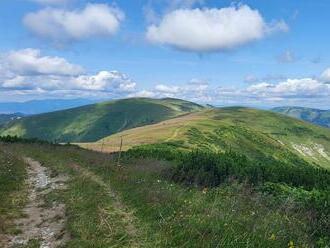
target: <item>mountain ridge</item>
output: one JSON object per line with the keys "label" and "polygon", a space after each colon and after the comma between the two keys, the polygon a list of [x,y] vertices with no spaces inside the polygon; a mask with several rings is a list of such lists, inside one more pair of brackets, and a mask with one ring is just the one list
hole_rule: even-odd
{"label": "mountain ridge", "polygon": [[257,160],[261,157],[270,157],[288,162],[289,163],[294,163],[294,157],[302,159],[314,165],[330,168],[330,130],[290,117],[269,111],[238,107],[228,107],[226,108],[206,110],[175,118],[155,124],[127,130],[110,136],[101,140],[94,144],[90,144],[82,145],[96,150],[100,148],[100,144],[105,144],[104,150],[107,151],[107,145],[111,146],[118,143],[119,138],[123,136],[124,148],[126,150],[140,145],[159,144],[170,144],[183,149],[208,149],[216,152],[229,151],[235,151]]}
{"label": "mountain ridge", "polygon": [[95,141],[112,134],[127,129],[148,124],[154,123],[188,113],[201,110],[205,108],[198,104],[178,99],[168,98],[162,99],[140,98],[128,98],[87,105],[71,109],[58,111],[26,117],[10,123],[5,127],[0,130],[0,135],[4,136],[6,135],[17,136],[27,138],[37,138],[43,140],[61,142],[76,142]]}

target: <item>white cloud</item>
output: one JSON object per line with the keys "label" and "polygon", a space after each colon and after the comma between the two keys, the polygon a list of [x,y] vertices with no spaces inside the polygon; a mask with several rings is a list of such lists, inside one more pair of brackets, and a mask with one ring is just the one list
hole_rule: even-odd
{"label": "white cloud", "polygon": [[12,51],[5,55],[4,67],[16,74],[25,75],[37,74],[54,75],[77,75],[81,74],[84,70],[81,66],[72,64],[62,58],[58,57],[42,56],[40,50],[36,49],[24,49],[22,50]]}
{"label": "white cloud", "polygon": [[197,80],[193,80],[183,85],[158,84],[152,90],[135,93],[131,96],[142,95],[160,98],[161,97],[169,97],[180,98],[203,103],[234,105],[240,104],[253,105],[303,105],[314,104],[319,107],[325,104],[330,104],[330,85],[322,82],[316,79],[308,78],[303,78],[299,79],[288,79],[274,83],[265,82],[252,84],[246,87],[212,87],[206,82]]}
{"label": "white cloud", "polygon": [[234,48],[263,38],[271,33],[278,32],[288,31],[288,25],[283,21],[267,24],[261,15],[258,10],[252,10],[248,5],[243,5],[238,7],[231,7],[219,9],[178,9],[166,14],[162,19],[158,25],[154,24],[148,27],[146,36],[148,40],[154,43],[169,45],[179,49],[187,50],[197,52],[206,52],[226,50]]}
{"label": "white cloud", "polygon": [[157,98],[170,97],[193,100],[191,101],[204,102],[211,101],[210,94],[211,90],[207,82],[202,81],[194,79],[189,82],[183,85],[177,86],[179,85],[157,84],[152,90],[147,90],[139,91],[129,96],[136,96],[155,97]]}
{"label": "white cloud", "polygon": [[330,82],[330,68],[327,68],[321,75],[321,80],[328,82]]}
{"label": "white cloud", "polygon": [[156,85],[155,90],[157,92],[165,94],[175,94],[179,93],[181,89],[179,88],[181,87],[175,86],[170,86],[162,84],[158,84],[160,85]]}
{"label": "white cloud", "polygon": [[117,71],[102,71],[93,76],[86,75],[80,76],[72,80],[78,89],[91,90],[106,91],[110,91],[120,93],[126,93],[130,92],[135,91],[136,87],[136,83],[124,74]]}
{"label": "white cloud", "polygon": [[325,84],[315,79],[307,78],[300,79],[289,79],[283,82],[276,84],[262,83],[251,86],[247,88],[247,92],[248,92],[257,96],[261,96],[265,97],[269,96],[286,98],[295,97],[299,98],[320,97],[330,96],[330,85]]}
{"label": "white cloud", "polygon": [[158,96],[154,93],[154,92],[146,90],[143,90],[139,91],[129,94],[128,97],[144,97],[153,98]]}
{"label": "white cloud", "polygon": [[124,13],[117,8],[104,4],[87,4],[84,9],[74,10],[73,11],[54,8],[46,8],[26,15],[23,20],[24,25],[32,32],[41,37],[53,40],[55,42],[65,42],[75,40],[81,40],[96,37],[106,37],[113,36],[118,30],[122,21],[124,20]]}
{"label": "white cloud", "polygon": [[52,92],[65,92],[66,95],[71,94],[86,95],[99,93],[102,95],[107,95],[113,97],[121,97],[136,91],[137,84],[126,75],[116,71],[101,71],[93,75],[86,73],[81,66],[72,64],[63,58],[57,57],[43,56],[39,50],[29,48],[16,51],[12,51],[0,57],[0,91],[14,91],[18,94],[22,93],[31,94],[35,93],[49,95]]}

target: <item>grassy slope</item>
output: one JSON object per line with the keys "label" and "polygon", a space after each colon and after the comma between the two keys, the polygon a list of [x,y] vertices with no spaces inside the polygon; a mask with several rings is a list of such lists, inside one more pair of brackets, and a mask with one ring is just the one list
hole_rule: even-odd
{"label": "grassy slope", "polygon": [[131,128],[148,124],[155,123],[180,115],[202,109],[202,107],[196,104],[176,99],[161,99],[161,100],[142,98],[133,98],[90,105],[72,109],[33,116],[24,118],[13,123],[7,127],[0,131],[0,135],[15,135],[27,138],[37,138],[50,141],[67,142],[95,141],[102,138],[117,132]]}
{"label": "grassy slope", "polygon": [[330,111],[328,110],[322,110],[309,108],[299,107],[280,107],[272,109],[272,111],[290,116],[296,118],[316,124],[321,126],[330,128]]}
{"label": "grassy slope", "polygon": [[[68,228],[72,236],[71,240],[65,247],[190,247],[226,247],[230,248],[247,247],[288,247],[289,241],[298,247],[314,247],[313,231],[309,224],[310,218],[309,212],[296,206],[292,199],[286,199],[282,202],[270,196],[255,192],[247,185],[232,184],[213,189],[187,188],[164,179],[163,172],[169,165],[158,161],[146,160],[123,161],[122,167],[118,168],[114,158],[105,154],[101,154],[69,146],[31,145],[21,145],[17,144],[6,147],[19,155],[31,156],[59,173],[68,173],[71,178],[69,187],[65,194],[53,196],[67,204]],[[118,193],[135,216],[135,222],[139,232],[138,240],[132,240],[122,228],[122,216],[118,216],[113,209],[111,197],[104,192],[101,188],[93,183],[90,178],[80,175],[70,169],[72,164],[77,164],[97,174]]]}
{"label": "grassy slope", "polygon": [[260,155],[272,156],[277,159],[288,160],[293,153],[306,160],[324,167],[330,168],[330,131],[326,129],[289,117],[271,112],[244,108],[222,108],[224,109],[208,110],[165,121],[157,124],[128,130],[111,136],[93,144],[82,144],[86,147],[98,150],[104,142],[104,149],[109,151],[118,150],[118,143],[122,135],[124,143],[124,150],[136,145],[169,142],[179,143],[181,147],[191,148],[202,147],[217,151],[232,150],[245,154],[250,157],[257,159]]}
{"label": "grassy slope", "polygon": [[0,127],[18,118],[24,117],[23,116],[23,114],[17,113],[15,114],[0,114]]}
{"label": "grassy slope", "polygon": [[1,147],[0,154],[0,220],[0,247],[2,247],[1,236],[5,234],[13,234],[17,232],[17,230],[13,224],[13,219],[17,218],[21,216],[21,210],[26,202],[27,198],[27,194],[26,187],[24,180],[26,176],[25,165],[23,161],[17,158],[9,153],[5,153],[3,147]]}

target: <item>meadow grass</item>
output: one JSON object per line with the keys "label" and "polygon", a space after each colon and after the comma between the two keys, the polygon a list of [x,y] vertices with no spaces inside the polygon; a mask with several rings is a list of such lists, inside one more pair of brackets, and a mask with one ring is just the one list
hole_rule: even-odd
{"label": "meadow grass", "polygon": [[[312,216],[308,209],[301,207],[290,197],[280,200],[270,195],[257,191],[248,184],[231,181],[218,187],[210,188],[186,187],[166,179],[166,172],[172,165],[171,163],[145,159],[141,160],[137,159],[121,161],[121,167],[117,166],[116,157],[85,150],[73,146],[29,145],[9,145],[18,154],[25,154],[34,158],[60,173],[68,173],[71,178],[67,192],[58,196],[67,206],[68,221],[67,226],[73,238],[65,247],[124,247],[134,245],[142,247],[273,247],[287,247],[290,242],[297,247],[312,247],[316,244],[310,224]],[[131,211],[135,217],[134,223],[138,230],[138,237],[133,238],[128,235],[121,218],[113,208],[113,199],[106,194],[104,188],[76,172],[70,167],[74,162],[96,174],[119,195],[123,202]],[[112,223],[111,229],[105,222]]]}
{"label": "meadow grass", "polygon": [[21,211],[27,201],[27,185],[25,184],[26,172],[26,165],[21,159],[17,159],[16,155],[14,155],[7,151],[6,147],[0,144],[0,246],[1,244],[1,235],[14,234],[19,231],[14,224],[14,219],[21,217],[22,213]]}
{"label": "meadow grass", "polygon": [[238,108],[227,108],[207,110],[187,115],[155,124],[127,130],[103,139],[95,143],[83,144],[78,144],[88,149],[106,152],[118,151],[121,138],[123,139],[123,149],[127,150],[135,146],[168,142],[182,142],[182,147],[192,149],[199,148],[208,149],[214,152],[225,151],[231,150],[247,156],[250,158],[257,159],[261,156],[269,156],[282,161],[292,162],[287,160],[287,154],[293,153],[302,159],[307,161],[312,165],[330,168],[330,130],[325,128],[319,127],[303,121],[268,111],[236,107]]}

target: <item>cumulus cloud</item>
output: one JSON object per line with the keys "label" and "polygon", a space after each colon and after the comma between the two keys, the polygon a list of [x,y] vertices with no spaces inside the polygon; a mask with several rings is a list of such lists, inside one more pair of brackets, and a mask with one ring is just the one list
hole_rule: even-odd
{"label": "cumulus cloud", "polygon": [[211,101],[210,93],[212,90],[207,82],[201,80],[193,79],[185,84],[181,85],[159,84],[155,85],[154,89],[138,91],[133,93],[128,96],[132,97],[153,97],[158,98],[171,97],[185,99],[198,102],[206,102]]}
{"label": "cumulus cloud", "polygon": [[159,24],[154,24],[148,27],[146,37],[150,42],[172,46],[179,49],[187,50],[197,52],[206,52],[228,50],[263,38],[266,36],[275,32],[285,32],[289,29],[287,25],[284,21],[275,21],[271,23],[266,23],[259,11],[252,9],[246,5],[242,5],[237,7],[232,7],[217,9],[216,8],[210,9],[178,9],[168,13],[163,17]]}
{"label": "cumulus cloud", "polygon": [[86,39],[96,37],[106,37],[113,36],[118,30],[122,21],[123,21],[125,17],[123,12],[119,9],[105,4],[87,4],[84,9],[72,10],[68,10],[53,8],[47,8],[34,12],[28,13],[23,20],[24,25],[32,32],[40,37],[50,39],[56,42],[63,42]]}
{"label": "cumulus cloud", "polygon": [[330,104],[330,85],[322,82],[316,79],[308,78],[302,78],[298,79],[286,79],[275,83],[265,82],[256,83],[243,87],[217,87],[209,85],[207,82],[201,81],[196,79],[182,85],[160,84],[156,85],[153,89],[133,93],[131,96],[144,96],[161,98],[162,97],[169,97],[180,98],[203,103],[237,105],[241,104],[254,105],[285,105],[289,104],[298,105],[306,105],[306,103],[312,104],[314,103],[318,106],[326,104]]}
{"label": "cumulus cloud", "polygon": [[266,97],[264,98],[270,97],[293,98],[307,98],[326,97],[330,96],[330,85],[325,84],[321,82],[316,79],[308,78],[304,78],[300,79],[289,79],[285,81],[281,82],[277,84],[265,83],[261,83],[253,85],[247,88],[247,92],[252,94],[255,96]]}
{"label": "cumulus cloud", "polygon": [[24,50],[12,51],[5,56],[4,67],[16,74],[23,75],[77,75],[81,74],[84,70],[81,66],[69,63],[68,61],[62,58],[58,57],[42,56],[40,50],[36,49],[22,49]]}
{"label": "cumulus cloud", "polygon": [[94,75],[84,75],[73,79],[73,83],[79,89],[90,90],[105,91],[109,91],[119,93],[126,93],[130,92],[135,91],[136,87],[136,83],[127,76],[117,71],[102,71]]}
{"label": "cumulus cloud", "polygon": [[75,93],[77,96],[100,93],[100,94],[115,97],[121,97],[136,91],[136,83],[126,75],[117,71],[101,71],[94,74],[88,74],[81,66],[72,64],[63,58],[57,57],[43,56],[39,50],[30,48],[16,51],[12,51],[0,57],[0,91],[7,91],[24,92],[30,94],[39,93],[43,92],[46,96],[53,92],[65,92],[66,95]]}
{"label": "cumulus cloud", "polygon": [[321,75],[321,80],[325,81],[329,83],[330,83],[330,68],[327,68]]}

